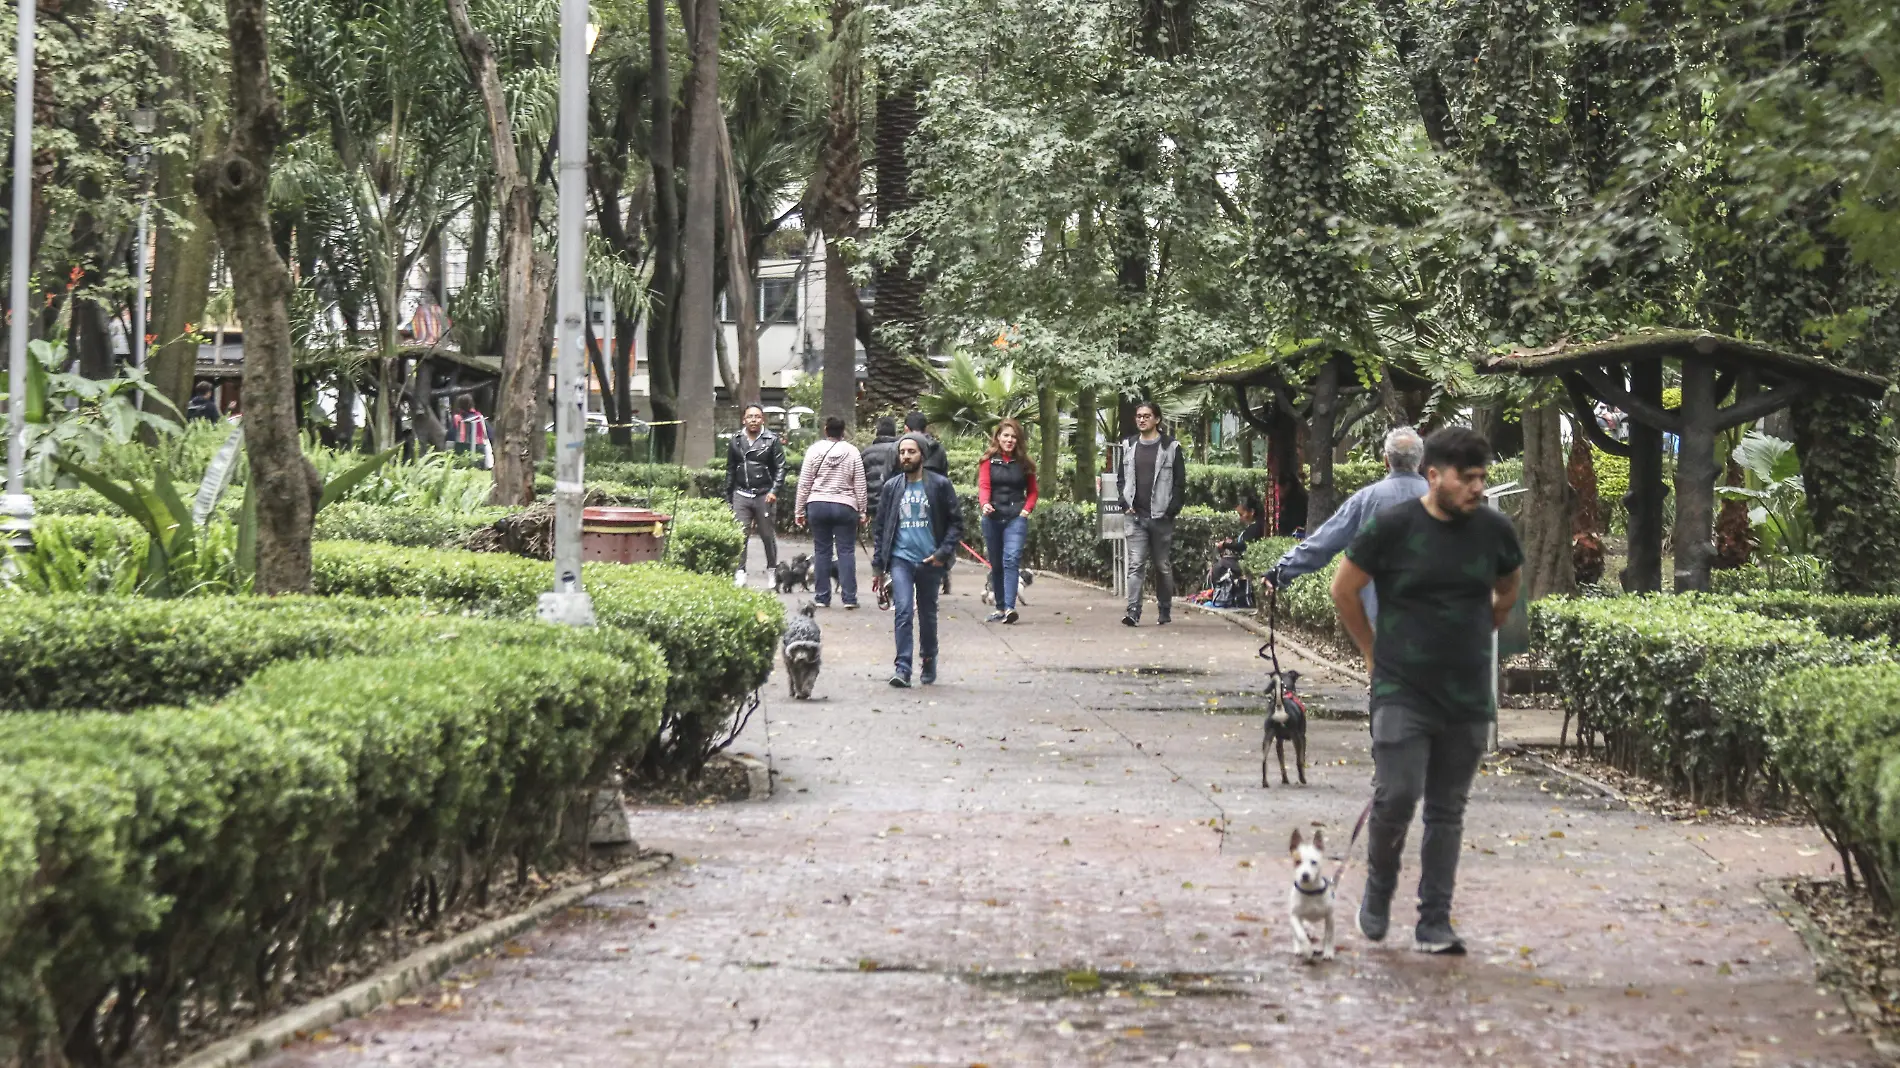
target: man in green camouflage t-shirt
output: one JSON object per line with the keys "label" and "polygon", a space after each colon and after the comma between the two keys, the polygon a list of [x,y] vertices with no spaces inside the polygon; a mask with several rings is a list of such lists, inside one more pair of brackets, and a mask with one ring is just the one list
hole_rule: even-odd
{"label": "man in green camouflage t-shirt", "polygon": [[[1367,521],[1347,550],[1330,591],[1338,616],[1365,656],[1370,669],[1375,796],[1368,828],[1368,875],[1358,920],[1360,932],[1374,942],[1385,938],[1407,830],[1421,798],[1424,802],[1416,948],[1429,953],[1464,953],[1450,920],[1466,801],[1495,716],[1492,686],[1494,631],[1507,617],[1517,597],[1522,553],[1510,520],[1483,501],[1491,448],[1482,436],[1466,427],[1446,427],[1426,439],[1422,467],[1429,489],[1423,497],[1388,506]],[[1373,583],[1380,608],[1376,637],[1359,594]]]}

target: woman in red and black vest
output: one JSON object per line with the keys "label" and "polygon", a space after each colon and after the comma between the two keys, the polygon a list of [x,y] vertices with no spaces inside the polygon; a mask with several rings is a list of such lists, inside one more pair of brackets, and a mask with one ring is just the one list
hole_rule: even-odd
{"label": "woman in red and black vest", "polygon": [[989,622],[1017,623],[1016,605],[1022,552],[1026,541],[1028,519],[1039,497],[1034,462],[1024,453],[1024,435],[1020,423],[1012,418],[1001,419],[979,464],[978,484],[984,536],[991,569],[990,576],[995,611],[988,618]]}

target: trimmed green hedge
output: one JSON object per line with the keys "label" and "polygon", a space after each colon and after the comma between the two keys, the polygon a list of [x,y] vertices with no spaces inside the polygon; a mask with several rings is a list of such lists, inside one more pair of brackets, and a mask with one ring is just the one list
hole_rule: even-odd
{"label": "trimmed green hedge", "polygon": [[319,511],[315,524],[315,537],[319,540],[346,540],[369,541],[416,547],[450,548],[458,546],[473,531],[493,523],[514,509],[496,507],[463,513],[452,513],[436,508],[343,501]]}
{"label": "trimmed green hedge", "polygon": [[[193,1004],[277,1004],[289,980],[321,973],[370,933],[404,915],[429,923],[465,893],[483,893],[492,874],[539,860],[556,844],[576,790],[598,781],[657,730],[667,671],[652,644],[611,633],[471,620],[441,620],[457,632],[423,654],[308,660],[267,667],[220,702],[119,714],[22,713],[0,718],[0,1055],[18,1062],[111,1063],[164,1038]],[[125,670],[146,651],[127,643],[113,650]],[[203,617],[185,612],[178,625],[195,626]],[[236,613],[256,622],[271,613]]]}
{"label": "trimmed green hedge", "polygon": [[1825,633],[1839,638],[1863,640],[1883,637],[1900,644],[1900,596],[1878,596],[1868,597],[1790,592],[1759,592],[1707,599],[1741,610],[1777,619],[1805,619]]}
{"label": "trimmed green hedge", "polygon": [[[671,672],[661,736],[648,750],[641,769],[648,775],[696,775],[707,757],[725,743],[747,699],[769,675],[783,621],[783,605],[768,592],[733,587],[730,575],[696,575],[661,565],[588,564],[582,572],[600,623],[646,636],[662,649]],[[315,587],[318,594],[414,598],[505,618],[532,616],[551,578],[548,564],[504,554],[403,549],[366,543],[318,542],[313,549]]]}
{"label": "trimmed green hedge", "polygon": [[1576,714],[1583,737],[1602,737],[1610,763],[1625,771],[1650,776],[1698,800],[1743,806],[1775,798],[1780,788],[1775,752],[1760,706],[1761,693],[1771,680],[1802,668],[1880,661],[1889,653],[1885,643],[1855,643],[1832,637],[1807,620],[1766,618],[1710,600],[1649,596],[1585,600],[1549,598],[1532,605],[1533,641],[1555,669],[1566,709]]}
{"label": "trimmed green hedge", "polygon": [[[1049,570],[1105,585],[1112,581],[1113,551],[1111,544],[1100,538],[1096,508],[1057,502],[1040,504],[1030,517],[1023,558],[1027,567]],[[1171,557],[1177,597],[1184,598],[1199,590],[1210,566],[1212,547],[1217,540],[1237,535],[1243,526],[1236,515],[1200,508],[1185,508],[1176,519]],[[959,495],[965,518],[965,541],[989,558],[992,550],[983,543],[980,508],[974,492]]]}
{"label": "trimmed green hedge", "polygon": [[1900,665],[1888,663],[1796,671],[1770,682],[1761,698],[1770,740],[1786,780],[1806,802],[1825,834],[1839,851],[1850,880],[1856,869],[1880,906],[1893,912],[1895,887],[1900,884]]}

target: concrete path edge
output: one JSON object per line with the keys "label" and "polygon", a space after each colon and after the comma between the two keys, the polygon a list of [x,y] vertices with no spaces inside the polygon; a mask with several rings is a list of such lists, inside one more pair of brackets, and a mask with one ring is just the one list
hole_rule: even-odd
{"label": "concrete path edge", "polygon": [[1804,905],[1795,899],[1781,880],[1770,879],[1760,883],[1760,890],[1772,908],[1785,919],[1807,947],[1815,964],[1817,981],[1834,986],[1862,1033],[1868,1037],[1876,1053],[1891,1060],[1900,1059],[1900,1045],[1883,1037],[1881,1011],[1854,981],[1852,967],[1832,940],[1813,919]]}
{"label": "concrete path edge", "polygon": [[239,1068],[299,1038],[403,996],[492,947],[599,892],[671,865],[672,856],[656,856],[642,859],[553,894],[518,912],[482,925],[444,942],[423,948],[360,981],[311,1002],[294,1007],[175,1063],[173,1068]]}

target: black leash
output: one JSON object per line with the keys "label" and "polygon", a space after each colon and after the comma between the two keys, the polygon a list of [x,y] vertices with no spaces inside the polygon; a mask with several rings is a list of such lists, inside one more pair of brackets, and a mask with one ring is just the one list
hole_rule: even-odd
{"label": "black leash", "polygon": [[1271,674],[1277,678],[1282,672],[1277,655],[1276,633],[1277,629],[1277,586],[1270,580],[1265,583],[1269,589],[1268,631],[1266,640],[1256,653],[1258,657],[1271,663]]}

